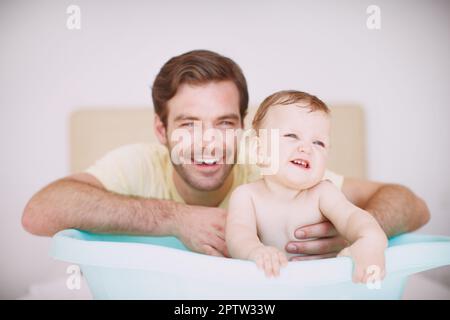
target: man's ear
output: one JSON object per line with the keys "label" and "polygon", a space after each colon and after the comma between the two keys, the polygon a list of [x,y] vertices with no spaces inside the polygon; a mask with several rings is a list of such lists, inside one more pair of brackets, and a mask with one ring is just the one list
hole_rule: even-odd
{"label": "man's ear", "polygon": [[155,114],[154,119],[154,131],[157,138],[161,144],[166,145],[167,145],[167,135],[166,128],[164,124],[158,115]]}

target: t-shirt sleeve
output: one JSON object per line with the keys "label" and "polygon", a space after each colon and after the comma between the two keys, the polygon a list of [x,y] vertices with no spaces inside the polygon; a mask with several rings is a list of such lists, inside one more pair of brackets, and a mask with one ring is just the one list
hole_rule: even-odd
{"label": "t-shirt sleeve", "polygon": [[328,180],[335,184],[337,188],[341,190],[343,185],[344,177],[329,170],[326,170],[324,175],[323,180]]}
{"label": "t-shirt sleeve", "polygon": [[144,179],[151,179],[152,171],[152,166],[149,166],[144,156],[142,146],[138,144],[134,144],[122,146],[109,152],[104,156],[98,160],[85,171],[98,179],[108,191],[126,195],[138,195],[143,183]]}

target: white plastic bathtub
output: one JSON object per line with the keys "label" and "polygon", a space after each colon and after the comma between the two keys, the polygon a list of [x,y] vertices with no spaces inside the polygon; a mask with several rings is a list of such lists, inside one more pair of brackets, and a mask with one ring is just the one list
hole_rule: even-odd
{"label": "white plastic bathtub", "polygon": [[426,270],[450,264],[450,237],[407,234],[390,239],[386,255],[387,277],[381,283],[379,289],[370,289],[365,285],[351,283],[352,263],[350,258],[344,257],[310,261],[290,262],[287,267],[283,268],[278,278],[266,278],[253,262],[204,255],[187,251],[181,242],[173,237],[151,237],[108,235],[93,234],[72,229],[59,232],[54,236],[50,255],[56,259],[79,265],[88,283],[92,293],[96,299],[397,299],[401,298],[405,282],[409,275]]}

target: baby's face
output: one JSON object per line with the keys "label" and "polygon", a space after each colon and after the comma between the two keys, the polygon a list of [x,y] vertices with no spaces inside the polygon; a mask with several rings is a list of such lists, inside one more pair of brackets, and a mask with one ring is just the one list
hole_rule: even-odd
{"label": "baby's face", "polygon": [[280,105],[269,108],[260,128],[269,130],[274,129],[279,129],[279,164],[278,169],[273,176],[267,176],[267,178],[274,179],[278,182],[295,189],[305,189],[313,186],[321,181],[325,171],[330,141],[330,119],[328,115],[321,111],[312,112],[307,108],[292,104],[290,105]]}

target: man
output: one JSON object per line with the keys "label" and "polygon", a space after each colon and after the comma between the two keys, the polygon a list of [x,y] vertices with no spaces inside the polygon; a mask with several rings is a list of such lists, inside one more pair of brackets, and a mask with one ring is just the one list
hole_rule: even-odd
{"label": "man", "polygon": [[[223,131],[242,128],[248,105],[248,94],[246,80],[239,66],[232,60],[210,51],[196,50],[172,58],[162,67],[153,84],[152,95],[155,111],[155,133],[161,145],[139,144],[124,146],[109,153],[84,172],[75,174],[53,182],[34,195],[25,208],[22,220],[24,228],[32,234],[50,236],[63,229],[74,228],[102,233],[117,233],[176,236],[191,250],[211,255],[228,256],[224,238],[225,219],[228,196],[235,187],[258,178],[257,172],[248,165],[232,164],[200,155],[192,155],[193,163],[175,163],[171,156],[177,142],[171,139],[176,130],[183,129],[193,136],[194,128],[200,124],[202,128]],[[429,215],[426,203],[403,186],[342,177],[327,171],[327,177],[340,188],[350,201],[371,213],[389,236],[417,229],[428,221]],[[307,241],[290,242],[286,247],[287,252],[301,254],[293,260],[315,259],[335,256],[346,244],[329,222],[299,228],[295,233],[296,238]],[[203,151],[208,143],[204,137],[200,136],[192,142]],[[225,148],[229,147],[233,142],[225,141]]]}

